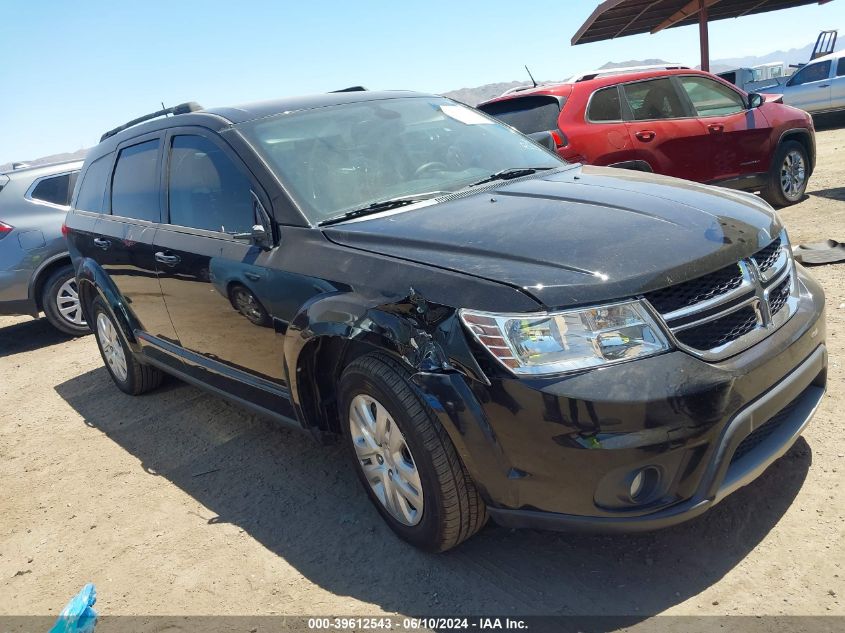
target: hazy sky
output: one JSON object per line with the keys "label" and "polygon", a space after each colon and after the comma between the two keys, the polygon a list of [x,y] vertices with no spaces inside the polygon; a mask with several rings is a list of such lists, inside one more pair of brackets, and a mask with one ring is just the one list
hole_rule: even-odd
{"label": "hazy sky", "polygon": [[[206,106],[227,105],[287,95],[326,91],[359,84],[375,89],[412,89],[435,92],[524,78],[523,64],[528,64],[537,79],[557,79],[613,61],[656,57],[692,65],[699,63],[697,27],[687,27],[571,48],[569,40],[598,3],[593,1],[535,0],[523,4],[504,0],[347,1],[297,2],[282,1],[150,0],[134,3],[99,0],[0,0],[0,82],[0,164],[93,146],[102,132],[159,107],[194,100]],[[814,40],[821,28],[841,28],[845,39],[845,0],[835,0],[830,3],[711,23],[711,58],[743,56],[803,46]]]}

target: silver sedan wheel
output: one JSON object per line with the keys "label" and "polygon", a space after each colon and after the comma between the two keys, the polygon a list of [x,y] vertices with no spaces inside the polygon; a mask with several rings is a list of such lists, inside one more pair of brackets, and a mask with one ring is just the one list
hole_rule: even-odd
{"label": "silver sedan wheel", "polygon": [[359,394],[350,403],[349,420],[350,430],[359,465],[377,498],[390,515],[404,525],[413,526],[421,520],[424,507],[423,493],[419,472],[403,434],[383,405],[368,395]]}
{"label": "silver sedan wheel", "polygon": [[78,289],[75,279],[71,278],[61,285],[56,296],[56,302],[58,310],[62,317],[70,323],[77,326],[84,326],[85,322],[78,294]]}
{"label": "silver sedan wheel", "polygon": [[803,193],[804,184],[806,179],[806,170],[804,158],[798,150],[792,150],[787,153],[782,164],[780,172],[780,180],[782,191],[785,197],[793,201],[798,199]]}
{"label": "silver sedan wheel", "polygon": [[97,316],[97,336],[105,357],[106,361],[114,374],[121,382],[126,381],[128,375],[126,358],[115,327],[107,316],[100,312]]}

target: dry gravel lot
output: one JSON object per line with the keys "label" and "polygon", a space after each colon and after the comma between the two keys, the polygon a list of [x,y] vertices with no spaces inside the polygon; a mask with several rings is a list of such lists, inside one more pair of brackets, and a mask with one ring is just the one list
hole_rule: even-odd
{"label": "dry gravel lot", "polygon": [[[135,399],[120,393],[110,382],[91,336],[71,341],[53,332],[44,321],[0,316],[0,614],[55,614],[86,581],[96,582],[100,614],[628,614],[795,614],[845,615],[845,441],[844,436],[845,264],[813,268],[828,297],[829,394],[803,438],[759,479],[696,521],[657,533],[628,536],[590,536],[507,530],[490,525],[467,544],[443,556],[426,555],[396,540],[364,496],[341,449],[319,447],[306,435],[284,429],[187,385],[172,380],[157,392]],[[820,125],[818,168],[803,202],[781,213],[795,242],[845,238],[845,120]]]}

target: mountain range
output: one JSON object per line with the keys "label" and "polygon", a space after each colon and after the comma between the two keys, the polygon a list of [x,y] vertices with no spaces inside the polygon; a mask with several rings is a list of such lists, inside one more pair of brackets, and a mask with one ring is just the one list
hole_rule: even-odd
{"label": "mountain range", "polygon": [[[781,61],[787,64],[799,64],[808,62],[815,44],[811,43],[803,47],[786,50],[778,50],[763,55],[720,59],[711,61],[711,71],[715,73],[742,67],[749,67],[770,62]],[[441,93],[445,96],[473,106],[500,95],[509,89],[530,84],[525,80],[515,80],[508,82],[497,82],[474,87],[462,88]],[[43,164],[83,158],[88,149],[82,149],[75,152],[57,154],[36,159],[21,161],[31,165]],[[669,64],[665,59],[646,59],[644,60],[630,60],[619,62],[607,62],[598,69],[646,65]],[[12,163],[0,164],[0,172],[11,170]],[[541,81],[540,83],[561,83],[563,79]]]}
{"label": "mountain range", "polygon": [[[789,64],[802,64],[808,62],[814,46],[813,42],[803,47],[786,50],[778,50],[762,55],[719,59],[711,61],[711,72],[717,73],[742,67],[749,67],[765,63],[780,61]],[[442,93],[443,95],[473,106],[492,98],[500,95],[507,90],[515,87],[530,85],[528,80],[488,84],[472,88],[463,88]],[[646,60],[630,60],[619,62],[609,62],[603,65],[599,69],[675,63],[679,60],[645,59]],[[538,83],[561,83],[562,79],[543,81]]]}

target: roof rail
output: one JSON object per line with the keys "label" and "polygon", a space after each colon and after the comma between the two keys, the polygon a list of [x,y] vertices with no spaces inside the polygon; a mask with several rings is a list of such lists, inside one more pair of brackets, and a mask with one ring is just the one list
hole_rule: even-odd
{"label": "roof rail", "polygon": [[202,110],[202,106],[195,102],[187,102],[175,106],[157,111],[132,120],[103,134],[100,139],[100,143],[120,132],[133,126],[149,120],[163,116],[184,114],[197,111]]}
{"label": "roof rail", "polygon": [[592,80],[601,77],[605,77],[629,73],[656,70],[664,70],[687,69],[690,67],[679,64],[671,63],[659,64],[635,66],[600,69],[574,75],[563,83],[574,83]]}
{"label": "roof rail", "polygon": [[359,85],[357,86],[353,86],[337,90],[331,91],[329,92],[332,93],[355,92],[360,91],[368,91],[365,87]]}

